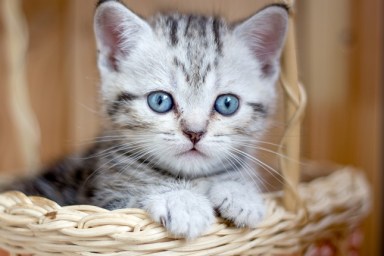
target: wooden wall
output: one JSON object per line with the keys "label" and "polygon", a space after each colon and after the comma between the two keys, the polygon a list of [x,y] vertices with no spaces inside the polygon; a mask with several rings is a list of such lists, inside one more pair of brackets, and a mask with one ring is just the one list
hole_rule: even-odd
{"label": "wooden wall", "polygon": [[[86,0],[81,1],[67,0],[35,0],[22,2],[29,29],[29,48],[27,54],[27,77],[31,103],[41,130],[40,163],[46,163],[78,147],[86,139],[91,137],[98,130],[97,117],[97,98],[98,76],[95,63],[95,46],[93,38],[92,20],[94,1]],[[2,99],[2,109],[1,114],[5,117],[1,121],[1,140],[0,151],[6,154],[1,154],[0,169],[4,171],[25,170],[25,163],[18,158],[19,149],[12,131],[14,131],[14,125],[8,114],[7,99]],[[1,95],[6,95],[4,86],[1,86]],[[6,78],[5,71],[1,69],[4,73],[1,77]],[[3,83],[7,79],[2,79]]]}
{"label": "wooden wall", "polygon": [[[380,223],[382,214],[380,198],[382,183],[382,132],[383,100],[382,95],[383,47],[383,7],[380,0],[363,1],[333,0],[298,0],[298,7],[297,11],[300,71],[300,76],[307,89],[310,103],[303,129],[303,157],[321,161],[323,160],[359,166],[363,169],[374,186],[375,201],[373,213],[363,225],[366,237],[362,255],[380,255],[378,249],[381,236]],[[41,131],[41,143],[39,147],[40,165],[45,164],[71,151],[80,149],[87,145],[87,140],[96,134],[99,126],[97,97],[98,83],[98,75],[95,62],[95,47],[92,28],[92,18],[95,0],[23,0],[22,5],[27,21],[29,32],[29,43],[27,55],[27,78],[32,108],[36,115]],[[21,157],[13,122],[9,109],[8,90],[5,85],[7,74],[4,58],[5,54],[4,42],[1,38],[5,31],[3,24],[0,24],[0,172],[15,175],[25,172],[27,163]],[[252,1],[228,1],[214,7],[217,13],[226,10],[226,16],[233,20],[251,13],[262,2]],[[165,0],[151,1],[130,0],[125,2],[139,6],[137,10],[143,14],[148,14],[164,5]],[[201,10],[206,1],[191,1],[194,9]]]}
{"label": "wooden wall", "polygon": [[383,2],[379,0],[364,1],[352,0],[335,0],[307,1],[303,0],[298,2],[298,25],[300,76],[307,88],[309,99],[309,104],[303,131],[303,157],[320,161],[330,161],[347,165],[353,165],[363,169],[373,186],[373,205],[372,214],[363,224],[365,232],[365,241],[362,255],[382,255],[379,250],[382,235],[383,153],[383,80],[383,31],[384,27],[383,16]]}

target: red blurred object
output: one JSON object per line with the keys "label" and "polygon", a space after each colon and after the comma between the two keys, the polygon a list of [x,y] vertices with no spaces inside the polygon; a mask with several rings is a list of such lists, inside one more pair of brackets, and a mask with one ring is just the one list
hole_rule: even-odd
{"label": "red blurred object", "polygon": [[10,255],[6,252],[0,249],[0,256],[8,256]]}
{"label": "red blurred object", "polygon": [[[336,256],[338,251],[337,247],[333,244],[331,240],[324,240],[326,241],[321,241],[314,245],[310,246],[305,254],[305,256]],[[345,248],[339,248],[339,250],[345,250],[346,252],[346,256],[358,256],[360,255],[359,251],[363,241],[363,235],[360,229],[357,229],[352,232],[347,241],[345,245]]]}

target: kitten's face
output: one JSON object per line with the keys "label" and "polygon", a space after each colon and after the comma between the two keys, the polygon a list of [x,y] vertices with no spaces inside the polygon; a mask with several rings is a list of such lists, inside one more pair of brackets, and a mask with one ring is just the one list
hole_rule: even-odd
{"label": "kitten's face", "polygon": [[285,33],[287,15],[285,9],[278,7],[269,7],[234,28],[230,28],[222,20],[198,16],[176,15],[155,17],[150,24],[142,20],[118,2],[110,1],[99,5],[95,18],[95,29],[99,52],[99,64],[102,82],[102,95],[111,129],[117,130],[131,155],[144,159],[170,172],[183,176],[193,176],[208,175],[240,164],[245,144],[249,144],[259,138],[267,128],[267,119],[274,107],[275,83],[278,76],[278,62]]}

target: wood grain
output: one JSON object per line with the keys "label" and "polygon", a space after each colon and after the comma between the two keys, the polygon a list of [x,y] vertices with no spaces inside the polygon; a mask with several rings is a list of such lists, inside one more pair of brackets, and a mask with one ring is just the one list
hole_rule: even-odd
{"label": "wood grain", "polygon": [[[299,1],[298,10],[298,29],[301,70],[301,76],[307,89],[309,97],[309,106],[304,131],[303,149],[304,147],[304,157],[319,161],[330,161],[348,165],[354,165],[362,168],[371,182],[374,195],[381,195],[383,178],[381,172],[383,168],[383,140],[382,136],[383,126],[382,120],[383,114],[383,77],[381,73],[383,69],[383,8],[383,1],[352,1],[344,0],[338,1],[325,0],[321,1]],[[364,224],[365,241],[360,255],[382,255],[379,239],[382,235],[382,204],[380,196],[374,196],[373,212]]]}
{"label": "wood grain", "polygon": [[364,222],[365,240],[363,247],[364,255],[383,255],[383,246],[380,240],[383,234],[383,209],[382,211],[383,204],[381,196],[383,193],[383,176],[382,171],[384,167],[383,156],[383,121],[384,113],[383,92],[384,75],[383,77],[384,63],[383,59],[384,33],[384,24],[383,20],[384,12],[384,2],[379,0],[365,1],[360,1],[354,0],[353,3],[351,22],[353,29],[353,36],[354,42],[349,81],[352,88],[350,92],[349,110],[353,115],[353,121],[352,125],[354,132],[351,139],[354,141],[353,150],[351,156],[351,163],[363,168],[372,184],[373,200],[373,208],[371,216]]}

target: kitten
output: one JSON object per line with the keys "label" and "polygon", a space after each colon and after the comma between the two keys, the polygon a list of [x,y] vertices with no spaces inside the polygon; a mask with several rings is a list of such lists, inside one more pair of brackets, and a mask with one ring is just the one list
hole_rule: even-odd
{"label": "kitten", "polygon": [[268,128],[268,118],[275,107],[276,89],[275,84],[279,74],[279,61],[287,28],[287,11],[284,7],[275,5],[267,7],[240,24],[229,25],[221,18],[178,14],[154,16],[149,22],[144,20],[132,12],[119,1],[99,1],[95,14],[94,27],[98,50],[98,65],[101,77],[101,95],[105,117],[105,128],[90,150],[77,157],[73,156],[48,169],[40,176],[13,184],[10,188],[21,190],[27,194],[42,195],[51,199],[62,205],[79,204],[91,204],[110,209],[136,207],[145,209],[155,221],[162,223],[174,236],[192,239],[204,233],[214,221],[215,211],[238,226],[255,227],[264,216],[265,206],[259,194],[260,185],[257,180],[257,173],[251,167],[254,163],[252,143],[256,143]]}

